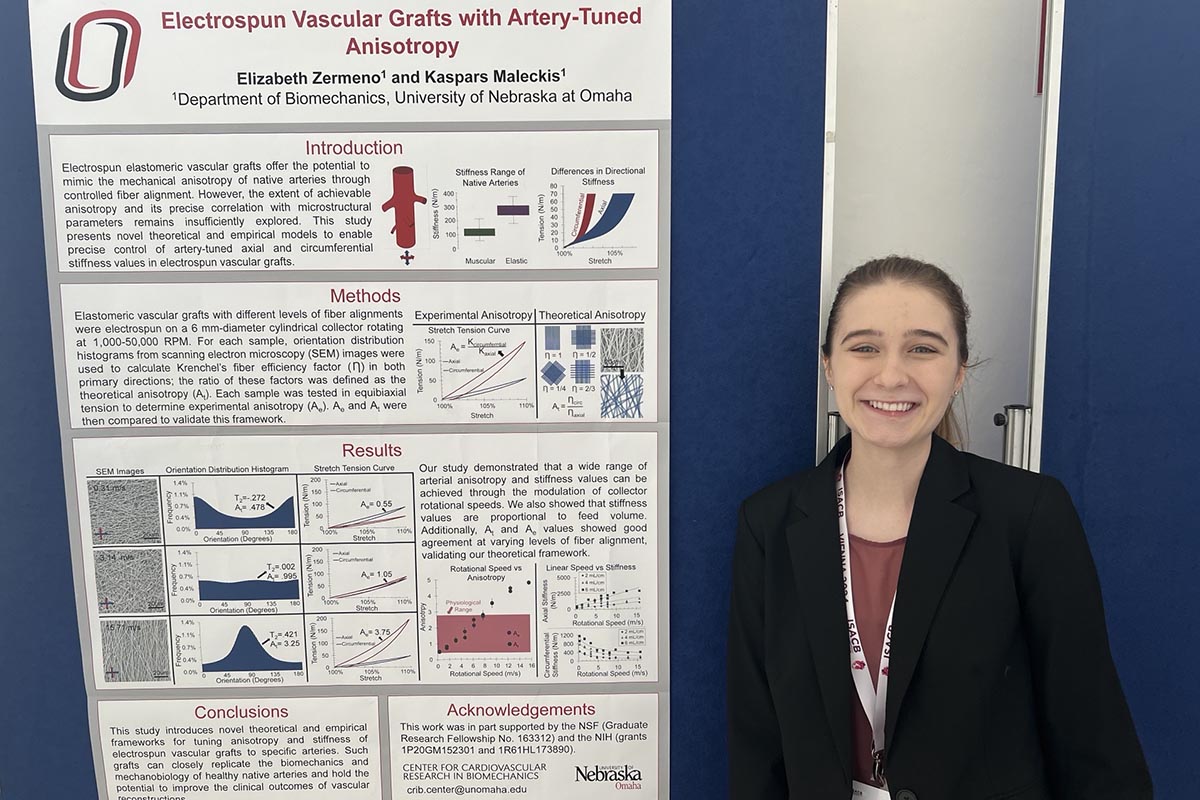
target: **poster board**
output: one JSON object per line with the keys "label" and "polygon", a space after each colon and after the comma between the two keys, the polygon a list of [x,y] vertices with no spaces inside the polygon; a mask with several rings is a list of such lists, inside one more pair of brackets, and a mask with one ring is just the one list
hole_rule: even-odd
{"label": "poster board", "polygon": [[[634,796],[668,797],[667,542],[670,5],[599,9],[552,6],[440,10],[251,8],[228,2],[183,12],[135,2],[115,10],[62,1],[29,6],[46,249],[68,516],[97,784],[102,798],[185,797],[198,782],[227,797],[339,796],[389,798],[424,791],[520,786],[530,796],[602,795],[618,784]],[[412,743],[411,725],[450,743]]]}

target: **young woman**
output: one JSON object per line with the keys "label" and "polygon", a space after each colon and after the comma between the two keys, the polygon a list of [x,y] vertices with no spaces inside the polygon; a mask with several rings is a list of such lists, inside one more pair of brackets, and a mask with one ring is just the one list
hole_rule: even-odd
{"label": "young woman", "polygon": [[728,701],[732,799],[839,800],[1131,800],[1152,797],[1149,775],[1110,654],[1095,569],[1072,501],[1059,481],[960,452],[951,407],[966,374],[968,310],[958,286],[936,266],[895,256],[863,264],[845,277],[833,302],[822,350],[825,375],[850,432],[819,466],[762,489],[742,504],[735,550],[728,660]]}

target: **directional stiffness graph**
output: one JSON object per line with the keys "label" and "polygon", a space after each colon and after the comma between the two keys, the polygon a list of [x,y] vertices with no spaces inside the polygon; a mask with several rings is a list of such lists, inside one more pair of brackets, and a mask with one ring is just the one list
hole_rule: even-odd
{"label": "directional stiffness graph", "polygon": [[592,224],[596,206],[596,193],[588,193],[582,197],[584,206],[577,230],[573,239],[566,247],[599,238],[615,229],[624,218],[634,198],[634,193],[613,193],[599,218]]}

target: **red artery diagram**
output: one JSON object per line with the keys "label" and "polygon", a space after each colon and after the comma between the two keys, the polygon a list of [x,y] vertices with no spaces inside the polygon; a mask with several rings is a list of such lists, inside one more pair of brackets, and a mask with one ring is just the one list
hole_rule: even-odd
{"label": "red artery diagram", "polygon": [[412,167],[398,166],[392,169],[393,195],[380,207],[383,212],[392,210],[394,215],[394,224],[392,230],[396,237],[397,247],[405,249],[415,246],[416,242],[415,215],[415,204],[426,204],[427,198],[416,193],[414,183],[414,172]]}

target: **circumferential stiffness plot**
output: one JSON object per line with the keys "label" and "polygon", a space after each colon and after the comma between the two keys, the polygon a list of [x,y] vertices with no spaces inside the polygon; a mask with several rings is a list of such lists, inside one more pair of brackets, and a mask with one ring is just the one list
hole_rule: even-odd
{"label": "circumferential stiffness plot", "polygon": [[162,614],[166,609],[164,560],[162,549],[120,548],[98,548],[93,552],[96,592],[95,603],[101,615],[124,614]]}
{"label": "circumferential stiffness plot", "polygon": [[158,479],[153,478],[94,478],[87,481],[89,527],[93,545],[149,544],[162,542],[163,537]]}
{"label": "circumferential stiffness plot", "polygon": [[137,619],[133,620],[103,620],[100,624],[103,675],[102,680],[106,683],[161,682],[171,681],[169,625],[167,619]]}

